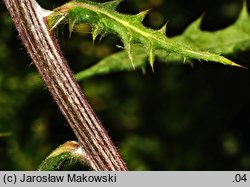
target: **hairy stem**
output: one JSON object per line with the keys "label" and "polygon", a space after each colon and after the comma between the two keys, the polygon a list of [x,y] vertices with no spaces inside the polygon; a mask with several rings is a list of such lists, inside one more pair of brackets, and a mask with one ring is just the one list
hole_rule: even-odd
{"label": "hairy stem", "polygon": [[4,1],[19,33],[20,37],[45,83],[58,106],[70,125],[79,141],[79,142],[83,149],[83,158],[90,167],[94,170],[127,170],[126,166],[102,125],[100,121],[88,103],[78,84],[75,80],[71,71],[67,64],[66,60],[63,56],[58,44],[53,36],[48,30],[44,18],[50,13],[40,7],[35,0],[4,0]]}

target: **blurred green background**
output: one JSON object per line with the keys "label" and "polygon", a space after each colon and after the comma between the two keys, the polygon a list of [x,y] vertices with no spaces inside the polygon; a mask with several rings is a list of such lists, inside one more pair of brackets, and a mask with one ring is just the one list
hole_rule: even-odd
{"label": "blurred green background", "polygon": [[[186,65],[162,64],[155,62],[155,74],[148,66],[144,75],[141,71],[121,72],[95,77],[82,81],[80,84],[115,144],[119,149],[130,170],[250,170],[250,71],[211,63],[194,62],[194,67]],[[35,170],[42,160],[56,147],[68,140],[75,140],[75,136],[41,81],[25,50],[18,37],[4,4],[0,2],[0,170]],[[233,23],[241,10],[243,0],[192,0],[188,1],[180,0],[125,0],[118,8],[121,12],[133,14],[152,7],[143,24],[153,28],[159,28],[168,20],[168,35],[173,36],[179,34],[193,21],[205,12],[202,28],[211,31],[223,28]],[[82,34],[74,33],[70,39],[66,30],[60,28],[57,33],[61,47],[73,71],[76,72],[89,67],[106,56],[120,50],[115,46],[121,42],[114,36],[109,36],[93,46],[90,33]],[[250,67],[250,51],[246,51],[229,57],[240,64]],[[68,0],[38,0],[44,8],[51,9],[57,7]]]}

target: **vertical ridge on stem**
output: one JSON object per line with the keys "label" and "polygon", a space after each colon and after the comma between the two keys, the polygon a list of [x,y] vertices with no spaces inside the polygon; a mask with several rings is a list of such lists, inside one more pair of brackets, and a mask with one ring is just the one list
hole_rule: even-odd
{"label": "vertical ridge on stem", "polygon": [[44,20],[44,16],[49,13],[38,5],[35,0],[4,0],[8,10],[9,11],[25,47],[30,55],[34,64],[37,68],[50,92],[58,106],[70,125],[83,149],[84,153],[84,158],[89,166],[95,170],[128,170],[125,164],[97,116],[89,104],[74,77],[53,35],[49,31]]}

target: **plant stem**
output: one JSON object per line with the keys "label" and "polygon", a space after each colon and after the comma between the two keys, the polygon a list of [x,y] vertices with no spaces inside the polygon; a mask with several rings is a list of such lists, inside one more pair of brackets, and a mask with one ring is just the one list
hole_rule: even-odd
{"label": "plant stem", "polygon": [[54,37],[48,29],[44,20],[44,17],[48,15],[49,12],[40,7],[35,0],[3,0],[14,22],[21,39],[31,57],[34,64],[37,68],[49,91],[73,130],[83,149],[83,158],[93,170],[127,170],[127,168],[100,121],[90,106],[76,81],[64,57],[63,56],[58,44]]}

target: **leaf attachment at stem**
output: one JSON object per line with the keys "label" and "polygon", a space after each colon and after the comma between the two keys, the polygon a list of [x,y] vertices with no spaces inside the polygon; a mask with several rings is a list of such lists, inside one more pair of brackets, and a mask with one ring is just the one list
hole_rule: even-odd
{"label": "leaf attachment at stem", "polygon": [[77,163],[84,165],[85,164],[84,157],[84,153],[82,149],[77,142],[73,141],[67,141],[67,142],[61,145],[52,152],[40,165],[38,169],[38,170],[45,171],[49,171],[62,170],[66,163],[69,162],[72,166],[72,164]]}

